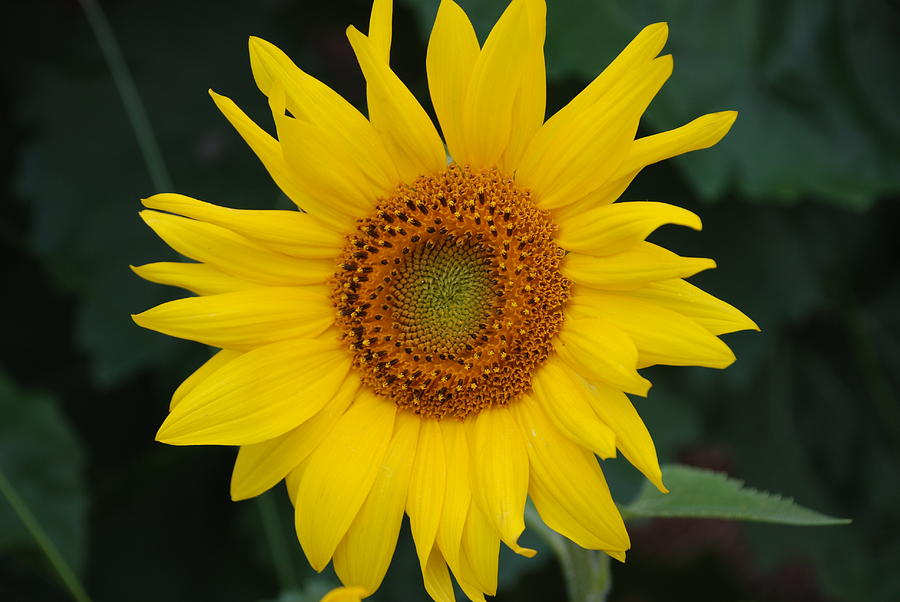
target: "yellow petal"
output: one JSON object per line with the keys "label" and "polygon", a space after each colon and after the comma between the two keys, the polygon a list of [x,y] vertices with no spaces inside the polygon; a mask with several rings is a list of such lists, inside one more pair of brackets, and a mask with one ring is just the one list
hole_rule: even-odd
{"label": "yellow petal", "polygon": [[572,100],[549,119],[545,125],[548,134],[557,128],[565,126],[602,99],[608,92],[656,57],[664,46],[668,35],[668,27],[666,23],[657,23],[645,27],[611,63],[586,87]]}
{"label": "yellow petal", "polygon": [[241,355],[241,352],[223,349],[218,351],[181,383],[172,396],[169,408],[171,410],[190,392],[194,390],[198,385],[222,367]]}
{"label": "yellow petal", "polygon": [[[623,85],[623,81],[634,81],[633,77],[643,69],[656,57],[664,45],[668,34],[667,23],[657,23],[645,27],[608,67],[574,98],[569,103],[548,119],[536,135],[529,150],[533,154],[545,152],[551,140],[559,140],[565,143],[564,130],[572,128],[575,123],[583,121],[586,113],[597,105],[612,90]],[[598,180],[596,185],[600,186],[604,183]]]}
{"label": "yellow petal", "polygon": [[470,436],[472,494],[487,519],[501,535],[501,539],[516,553],[529,557],[534,555],[535,551],[518,546],[518,538],[524,530],[524,507],[527,495],[528,481],[528,459],[513,417],[508,408],[498,407],[482,411],[476,418]]}
{"label": "yellow petal", "polygon": [[[250,37],[249,44],[252,71],[260,89],[269,98],[274,109],[273,114],[276,118],[283,117],[285,107],[295,118],[309,123],[324,131],[333,133],[335,142],[339,141],[355,167],[366,174],[368,178],[386,188],[391,188],[399,182],[396,169],[385,153],[379,137],[372,125],[354,106],[325,84],[301,70],[279,49],[271,43],[256,37]],[[284,106],[280,106],[281,96],[284,96]]]}
{"label": "yellow petal", "polygon": [[280,144],[266,132],[251,120],[231,99],[217,94],[210,90],[210,95],[218,108],[256,154],[280,189],[299,207],[311,213],[337,232],[343,233],[353,228],[354,219],[315,199],[304,189],[301,183],[286,162]]}
{"label": "yellow petal", "polygon": [[460,581],[460,550],[462,535],[471,498],[469,483],[469,452],[463,425],[460,421],[451,419],[440,422],[445,450],[444,456],[446,461],[446,483],[444,500],[442,506],[442,515],[436,537],[437,544],[450,568]]}
{"label": "yellow petal", "polygon": [[207,264],[201,263],[169,262],[158,262],[139,266],[131,266],[132,271],[143,279],[160,284],[179,287],[201,295],[210,295],[254,288],[259,285],[229,275]]}
{"label": "yellow petal", "polygon": [[501,160],[501,169],[507,173],[515,173],[524,154],[533,137],[543,124],[546,111],[546,69],[543,50],[546,26],[546,0],[524,0],[528,24],[528,44],[523,58],[524,62],[522,75],[512,110],[512,124],[509,142]]}
{"label": "yellow petal", "polygon": [[575,252],[569,253],[564,259],[562,265],[562,273],[577,284],[596,289],[625,290],[636,288],[653,281],[691,276],[701,271],[715,267],[715,261],[705,258],[682,257],[651,243],[643,242],[626,251],[605,257],[595,257]]}
{"label": "yellow petal", "polygon": [[481,168],[495,167],[509,143],[512,126],[512,113],[524,68],[529,39],[528,22],[524,0],[518,0],[510,3],[493,28],[474,64],[463,107],[462,117],[464,126],[465,152],[456,159],[462,163]]}
{"label": "yellow petal", "polygon": [[649,381],[637,374],[638,350],[630,337],[608,320],[597,318],[587,319],[567,316],[558,335],[559,341],[556,348],[561,358],[579,373],[585,375],[588,379],[612,384],[628,392],[645,396],[651,385]]}
{"label": "yellow petal", "polygon": [[365,117],[349,102],[328,86],[300,69],[286,54],[273,44],[257,36],[249,36],[248,47],[254,80],[262,93],[268,97],[283,95],[286,106],[290,113],[300,119],[335,129],[364,130]]}
{"label": "yellow petal", "polygon": [[597,102],[578,115],[551,128],[546,125],[534,137],[516,174],[517,179],[534,193],[535,202],[540,208],[551,209],[573,203],[599,188],[608,180],[622,160],[623,153],[634,138],[640,116],[672,71],[672,56],[663,56],[629,74]]}
{"label": "yellow petal", "polygon": [[428,45],[426,61],[429,88],[432,102],[451,156],[457,158],[464,156],[463,117],[463,106],[474,66],[480,50],[475,32],[466,14],[453,0],[441,0]]}
{"label": "yellow petal", "polygon": [[731,128],[737,117],[737,111],[723,111],[702,116],[678,128],[635,140],[629,149],[619,171],[623,176],[646,166],[674,156],[697,150],[708,148],[719,142]]}
{"label": "yellow petal", "polygon": [[245,445],[259,442],[281,435],[317,413],[339,388],[350,368],[348,354],[333,341],[291,340],[266,346],[247,352],[216,371],[215,377],[202,381],[174,407],[157,434],[157,440],[174,445]]}
{"label": "yellow petal", "polygon": [[240,447],[231,478],[231,498],[235,501],[254,497],[269,489],[276,484],[305,459],[326,437],[355,397],[360,384],[359,377],[351,372],[347,376],[337,393],[313,416],[285,434],[259,443],[244,445]]}
{"label": "yellow petal", "polygon": [[690,227],[696,230],[701,230],[701,219],[693,212],[665,203],[644,201],[616,203],[598,208],[556,223],[559,225],[559,232],[556,236],[557,243],[567,250],[594,256],[604,256],[626,251],[645,239],[652,232],[664,224],[675,224]]}
{"label": "yellow petal", "polygon": [[401,182],[413,183],[420,175],[429,175],[442,172],[446,165],[445,154],[442,142],[427,114],[412,94],[394,73],[385,61],[378,57],[369,39],[351,26],[347,31],[348,38],[353,48],[367,83],[370,118],[398,170]]}
{"label": "yellow petal", "polygon": [[140,212],[140,216],[154,232],[176,251],[194,260],[210,264],[223,272],[243,280],[271,286],[287,286],[324,283],[330,279],[334,270],[333,262],[326,259],[299,259],[270,251],[231,231],[216,225],[156,211],[145,210]]}
{"label": "yellow petal", "polygon": [[587,211],[612,203],[620,197],[643,167],[670,157],[710,147],[718,142],[729,130],[737,115],[733,110],[705,115],[680,128],[635,140],[623,154],[625,158],[605,184],[579,201],[554,212],[554,218],[557,223],[576,220]]}
{"label": "yellow petal", "polygon": [[361,602],[362,598],[366,595],[364,589],[359,587],[338,587],[330,591],[322,598],[320,602]]}
{"label": "yellow petal", "polygon": [[470,565],[467,558],[463,556],[460,559],[460,564],[454,575],[460,587],[468,599],[474,602],[486,602],[485,599],[483,589],[478,583],[474,570]]}
{"label": "yellow petal", "polygon": [[572,222],[582,218],[587,213],[600,207],[608,205],[620,198],[625,191],[637,172],[633,172],[627,179],[623,178],[616,179],[612,177],[600,187],[574,203],[550,211],[555,223]]}
{"label": "yellow petal", "polygon": [[470,504],[469,511],[463,533],[462,546],[463,556],[471,568],[476,581],[484,592],[492,596],[496,594],[498,569],[500,539],[498,533],[484,515],[477,504]]}
{"label": "yellow petal", "polygon": [[668,492],[664,485],[654,443],[646,427],[631,402],[625,394],[610,387],[596,384],[589,387],[592,393],[590,399],[596,413],[615,433],[618,448],[628,460],[652,482],[663,494]]}
{"label": "yellow petal", "polygon": [[627,292],[628,297],[639,298],[683,315],[699,324],[716,335],[744,330],[760,330],[756,323],[736,308],[680,278],[650,283],[642,287]]}
{"label": "yellow petal", "polygon": [[418,438],[420,419],[408,413],[397,412],[393,436],[371,489],[352,524],[336,549],[333,560],[335,571],[343,583],[361,586],[364,595],[371,595],[380,586],[393,556],[405,509],[410,476]]}
{"label": "yellow petal", "polygon": [[410,526],[420,563],[421,568],[424,574],[434,544],[443,509],[443,503],[446,487],[446,461],[440,424],[433,420],[424,420],[421,427],[409,489],[407,504]]}
{"label": "yellow petal", "polygon": [[298,538],[311,566],[317,571],[324,569],[357,514],[380,471],[383,459],[391,439],[397,407],[389,401],[363,389],[357,400],[340,419],[330,434],[312,454],[297,491],[295,519]]}
{"label": "yellow petal", "polygon": [[589,291],[575,297],[571,311],[591,317],[602,317],[614,323],[631,337],[639,351],[639,366],[657,364],[725,368],[735,360],[734,354],[723,342],[703,327],[682,315],[655,304],[614,294],[606,294],[594,291]]}
{"label": "yellow petal", "polygon": [[344,236],[327,227],[311,215],[296,211],[274,210],[241,210],[219,206],[179,194],[164,193],[155,195],[142,201],[146,207],[176,214],[217,225],[232,231],[272,250],[298,257],[330,259],[336,256],[344,244]]}
{"label": "yellow petal", "polygon": [[568,439],[554,427],[535,400],[526,395],[511,406],[526,443],[531,469],[530,473],[529,494],[543,520],[548,526],[584,548],[623,551],[630,547],[629,539],[622,519],[612,499],[601,470],[593,454]]}
{"label": "yellow petal", "polygon": [[338,133],[292,117],[281,115],[275,117],[279,139],[288,164],[312,196],[347,215],[357,217],[370,213],[376,199],[390,191],[386,184],[371,180],[355,161]]}
{"label": "yellow petal", "polygon": [[557,223],[576,221],[587,211],[612,203],[620,197],[641,169],[647,165],[681,154],[710,147],[715,144],[727,133],[737,116],[736,111],[724,111],[703,116],[677,129],[635,140],[624,153],[624,159],[604,185],[579,201],[554,212],[554,218]]}
{"label": "yellow petal", "polygon": [[435,602],[455,602],[455,596],[446,563],[436,545],[430,552],[422,570],[425,589]]}
{"label": "yellow petal", "polygon": [[195,341],[217,347],[244,350],[288,339],[315,337],[325,331],[334,321],[334,312],[323,291],[313,288],[283,287],[279,288],[257,288],[216,295],[184,298],[165,303],[132,316],[133,320],[142,327],[176,337]]}
{"label": "yellow petal", "polygon": [[308,462],[308,458],[300,462],[297,467],[290,471],[285,478],[285,487],[290,500],[296,511],[296,504],[297,494],[301,480]]}
{"label": "yellow petal", "polygon": [[392,12],[393,4],[392,0],[374,0],[371,11],[368,35],[376,56],[386,63],[389,63],[392,32]]}
{"label": "yellow petal", "polygon": [[550,357],[534,375],[532,384],[534,397],[561,432],[574,441],[604,458],[614,457],[616,452],[615,436],[612,430],[596,416],[590,401],[590,393],[585,382],[576,375],[572,375],[567,367],[556,357]]}

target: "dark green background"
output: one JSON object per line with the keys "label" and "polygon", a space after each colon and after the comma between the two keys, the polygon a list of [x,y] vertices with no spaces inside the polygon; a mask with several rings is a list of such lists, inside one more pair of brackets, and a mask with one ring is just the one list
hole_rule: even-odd
{"label": "dark green background", "polygon": [[[548,59],[551,111],[568,101],[646,23],[669,20],[676,71],[642,123],[643,134],[669,129],[707,112],[735,108],[742,112],[731,134],[717,147],[646,169],[624,197],[670,201],[702,214],[704,232],[663,229],[653,239],[679,252],[716,258],[720,267],[694,281],[745,310],[764,331],[726,336],[740,359],[727,371],[657,368],[645,371],[656,387],[638,406],[655,436],[662,459],[718,469],[831,514],[855,519],[849,528],[760,527],[717,521],[660,520],[631,526],[633,548],[627,564],[614,567],[614,601],[892,601],[900,599],[900,378],[900,205],[900,7],[895,0],[654,0],[549,0]],[[303,600],[282,591],[294,581],[311,597],[334,577],[312,577],[295,544],[281,487],[260,503],[228,500],[231,448],[168,448],[152,441],[173,389],[209,352],[198,345],[168,339],[135,327],[127,316],[181,293],[139,281],[127,266],[175,257],[138,219],[139,198],[155,192],[110,74],[78,2],[45,0],[4,7],[5,53],[0,101],[4,198],[0,215],[3,280],[0,362],[0,468],[28,503],[97,601]],[[245,46],[249,34],[265,37],[362,108],[365,86],[343,33],[347,23],[367,27],[368,2],[107,1],[104,6],[138,85],[177,191],[235,207],[288,206],[251,153],[210,103],[207,87],[230,96],[267,126],[265,101],[253,88]],[[6,503],[0,498],[0,600],[50,601],[67,599],[55,576]],[[425,101],[424,48],[437,0],[398,0],[392,61],[397,71]],[[547,549],[532,561],[502,556],[500,600],[563,600],[562,577]],[[407,532],[378,600],[425,599]],[[628,500],[638,483],[635,472],[618,460],[605,463],[616,498]],[[279,576],[263,520],[274,515],[293,564]],[[502,9],[501,2],[464,1],[482,36]]]}

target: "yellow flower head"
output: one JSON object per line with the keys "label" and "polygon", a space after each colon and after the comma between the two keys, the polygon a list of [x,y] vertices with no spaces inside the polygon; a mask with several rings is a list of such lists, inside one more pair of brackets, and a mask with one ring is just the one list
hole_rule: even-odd
{"label": "yellow flower head", "polygon": [[174,193],[148,198],[142,217],[172,248],[198,263],[154,263],[134,269],[147,280],[185,288],[199,295],[163,304],[133,317],[141,326],[222,349],[177,388],[157,439],[173,445],[240,445],[231,485],[233,499],[252,498],[284,479],[296,511],[296,534],[312,566],[319,571],[331,561],[349,596],[366,596],[378,589],[390,562],[404,514],[408,515],[427,591],[436,601],[453,599],[450,572],[473,601],[496,592],[499,543],[527,556],[534,552],[518,545],[528,495],[546,524],[579,545],[623,559],[630,540],[597,461],[621,453],[664,492],[653,442],[626,394],[645,395],[651,385],[637,370],[655,364],[726,367],[735,357],[716,335],[757,326],[739,311],[683,280],[715,264],[707,259],[681,257],[644,240],[655,228],[670,223],[700,229],[700,219],[688,210],[657,202],[614,202],[645,165],[717,143],[733,124],[736,112],[712,113],[671,131],[635,140],[640,116],[672,71],[671,56],[657,57],[667,37],[666,24],[650,25],[581,93],[545,123],[544,0],[513,0],[481,47],[466,14],[451,0],[442,0],[429,42],[426,64],[431,97],[446,147],[429,116],[389,66],[392,2],[375,0],[368,36],[351,27],[346,32],[367,81],[368,118],[266,41],[250,39],[252,75],[271,105],[277,140],[254,123],[229,99],[212,93],[214,101],[300,211],[251,211],[223,208]]}

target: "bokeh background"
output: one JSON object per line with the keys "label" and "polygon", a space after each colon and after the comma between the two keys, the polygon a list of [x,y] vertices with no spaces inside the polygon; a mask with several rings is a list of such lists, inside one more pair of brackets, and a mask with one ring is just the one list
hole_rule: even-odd
{"label": "bokeh background", "polygon": [[[736,108],[742,113],[730,135],[716,147],[644,170],[624,198],[666,200],[702,214],[703,232],[662,229],[653,238],[683,254],[715,257],[720,267],[693,281],[745,310],[763,330],[727,336],[739,359],[729,370],[651,368],[646,372],[656,386],[637,406],[654,434],[662,459],[717,469],[826,513],[855,519],[850,527],[800,528],[684,520],[658,520],[632,525],[633,547],[627,564],[614,566],[614,601],[900,601],[900,204],[900,4],[895,0],[643,0],[548,0],[549,111],[561,107],[647,23],[668,20],[676,71],[641,124],[642,135],[676,127],[705,112]],[[127,266],[175,257],[138,219],[139,199],[161,190],[148,171],[110,72],[80,5],[73,0],[45,0],[4,6],[0,161],[4,190],[0,219],[3,286],[0,296],[0,470],[22,496],[96,601],[310,601],[333,582],[332,574],[313,575],[298,551],[283,487],[253,501],[233,503],[227,498],[233,448],[169,448],[153,441],[174,387],[210,354],[204,347],[140,330],[128,316],[181,294],[135,278]],[[289,207],[254,157],[211,104],[207,87],[230,96],[267,126],[265,99],[254,89],[245,48],[250,33],[277,43],[307,69],[364,109],[364,83],[343,34],[347,23],[367,27],[368,1],[104,0],[103,7],[137,84],[175,191],[234,207]],[[0,496],[0,600],[42,602],[68,599],[59,580],[4,498]],[[438,0],[397,0],[392,65],[427,104],[423,49]],[[530,562],[503,554],[500,601],[563,601],[563,579],[549,549]],[[378,600],[425,600],[407,531]],[[627,502],[639,482],[637,473],[616,459],[604,463],[616,498]],[[482,37],[505,4],[497,0],[463,1]]]}

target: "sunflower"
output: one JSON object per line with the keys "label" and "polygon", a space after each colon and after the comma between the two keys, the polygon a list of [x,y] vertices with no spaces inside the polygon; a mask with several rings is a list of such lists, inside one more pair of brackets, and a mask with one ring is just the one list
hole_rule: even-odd
{"label": "sunflower", "polygon": [[442,0],[429,41],[426,63],[430,95],[444,139],[420,104],[389,67],[392,2],[375,0],[367,36],[351,26],[346,32],[367,82],[368,118],[266,41],[250,38],[250,58],[255,82],[270,102],[277,138],[257,126],[230,99],[211,93],[217,106],[259,158],[278,186],[302,211],[229,209],[173,193],[146,198],[142,218],[168,245],[196,263],[162,262],[133,268],[144,279],[197,293],[133,316],[140,326],[221,349],[177,388],[157,440],[174,445],[239,445],[230,491],[235,500],[251,498],[285,480],[295,512],[297,538],[314,570],[331,563],[346,589],[339,595],[368,596],[378,588],[390,563],[403,519],[407,514],[427,592],[436,600],[454,599],[450,572],[471,600],[496,593],[499,544],[528,557],[535,552],[519,545],[527,497],[547,525],[577,544],[623,560],[630,540],[597,461],[621,453],[659,489],[665,491],[653,441],[626,394],[647,395],[650,384],[637,370],[655,364],[727,367],[735,357],[717,335],[757,326],[739,311],[683,280],[715,264],[708,259],[679,256],[644,239],[663,223],[701,228],[696,214],[659,202],[615,202],[642,167],[678,154],[711,146],[726,134],[737,113],[710,113],[672,131],[635,139],[640,116],[672,71],[672,57],[658,55],[668,35],[665,23],[647,26],[595,80],[545,123],[544,0],[512,0],[481,47],[466,14],[451,0]]}

